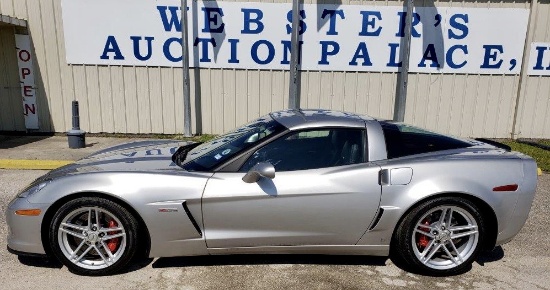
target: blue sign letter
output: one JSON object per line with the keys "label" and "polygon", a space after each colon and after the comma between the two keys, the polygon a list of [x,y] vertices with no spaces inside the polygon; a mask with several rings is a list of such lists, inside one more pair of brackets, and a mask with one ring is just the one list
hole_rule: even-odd
{"label": "blue sign letter", "polygon": [[391,67],[400,67],[402,66],[402,62],[400,60],[398,64],[397,61],[397,51],[399,47],[399,43],[389,43],[388,45],[390,48],[390,59],[386,66]]}
{"label": "blue sign letter", "polygon": [[[400,37],[404,37],[405,21],[407,12],[397,12],[400,17],[400,21],[399,30],[397,34],[394,36]],[[411,36],[417,38],[421,36],[420,33],[418,33],[414,27],[420,22],[420,15],[416,13],[413,13],[412,25]]]}
{"label": "blue sign letter", "polygon": [[214,38],[199,38],[197,37],[194,42],[194,46],[198,46],[199,41],[202,45],[202,57],[198,60],[201,62],[211,62],[211,58],[210,60],[209,55],[208,43],[212,43],[213,47],[216,47],[216,43]]}
{"label": "blue sign letter", "polygon": [[497,63],[497,59],[498,53],[503,53],[503,46],[501,45],[483,45],[484,50],[485,48],[484,60],[483,64],[479,68],[496,69],[500,68],[501,65],[503,61],[501,58]]}
{"label": "blue sign letter", "polygon": [[357,48],[357,49],[352,59],[349,63],[349,65],[357,66],[358,64],[357,60],[358,58],[362,58],[363,59],[362,66],[372,66],[372,63],[369,56],[366,44],[365,42],[361,42]]}
{"label": "blue sign letter", "polygon": [[228,63],[239,63],[239,61],[237,58],[237,44],[239,41],[239,39],[228,39],[229,44],[230,42],[231,50],[230,48],[231,53],[231,57],[228,61]]}
{"label": "blue sign letter", "polygon": [[[547,47],[539,46],[538,46],[535,48],[537,52],[537,58],[535,66],[534,65],[533,70],[543,70],[544,68],[542,63],[543,61],[544,52],[548,49]],[[550,63],[549,65],[546,69],[546,70],[550,70]]]}
{"label": "blue sign letter", "polygon": [[[223,32],[225,24],[223,22],[222,16],[224,16],[223,12],[221,8],[203,7],[202,10],[205,14],[205,26],[202,30],[202,32],[220,33]],[[218,15],[220,20],[221,23],[218,22]],[[217,27],[213,27],[210,25],[213,25]]]}
{"label": "blue sign letter", "polygon": [[[468,27],[466,25],[468,22],[468,15],[466,14],[454,14],[450,19],[449,23],[452,28],[456,28],[462,32],[461,34],[455,34],[452,29],[448,29],[448,38],[451,39],[463,39],[468,35],[469,31]],[[462,23],[457,22],[457,19],[460,19],[464,22]]]}
{"label": "blue sign letter", "polygon": [[[264,25],[261,21],[263,18],[263,13],[261,10],[257,9],[250,9],[242,8],[241,10],[244,14],[244,27],[241,31],[242,34],[257,34],[261,33],[264,29]],[[251,29],[251,24],[255,24],[256,28],[255,29]],[[255,18],[251,18],[251,13],[255,13]]]}
{"label": "blue sign letter", "polygon": [[140,47],[139,43],[142,38],[143,37],[135,36],[131,36],[130,38],[132,39],[133,43],[134,55],[138,60],[143,61],[149,60],[152,54],[152,40],[154,40],[154,37],[144,37],[147,42],[147,54],[143,57],[140,52]]}
{"label": "blue sign letter", "polygon": [[122,55],[116,40],[115,36],[110,35],[112,36],[108,36],[103,52],[103,53],[100,57],[100,59],[109,59],[108,53],[112,53],[111,52],[115,54],[114,57],[115,60],[124,60],[124,56]]}
{"label": "blue sign letter", "polygon": [[166,40],[163,46],[163,52],[165,56],[169,61],[176,62],[180,62],[182,61],[182,57],[173,57],[170,51],[170,45],[174,42],[179,42],[180,44],[182,43],[182,39],[181,38],[177,38],[173,37],[175,38],[170,38]]}
{"label": "blue sign letter", "polygon": [[345,19],[345,16],[343,10],[334,10],[324,9],[322,14],[321,17],[323,20],[328,14],[329,16],[329,30],[327,31],[327,35],[338,35],[338,33],[336,30],[336,15],[340,15],[341,19]]}
{"label": "blue sign letter", "polygon": [[[172,29],[176,29],[176,31],[181,32],[181,23],[177,15],[177,10],[181,9],[179,8],[181,7],[174,6],[157,6],[157,8],[160,14],[161,18],[165,31],[172,31]],[[166,10],[168,9],[170,12],[170,20],[168,20],[168,16]]]}
{"label": "blue sign letter", "polygon": [[[307,27],[306,23],[302,20],[299,20],[299,27],[298,31],[299,35],[301,35],[306,31]],[[287,18],[288,22],[292,23],[292,10],[290,10],[287,14]],[[286,24],[286,28],[287,34],[291,34],[292,30],[291,24]],[[299,14],[302,19],[305,19],[306,17],[305,10],[300,10]]]}
{"label": "blue sign letter", "polygon": [[432,63],[429,67],[440,67],[435,49],[434,44],[428,44],[425,51],[423,55],[423,57],[418,65],[418,67],[426,67],[425,61],[428,60],[432,61]]}
{"label": "blue sign letter", "polygon": [[[254,61],[259,64],[268,64],[273,60],[275,53],[275,49],[272,43],[266,40],[258,40],[252,45],[251,50],[251,56]],[[258,56],[258,51],[259,47],[262,43],[263,44],[267,47],[268,51],[268,55],[267,56],[264,60],[260,60]]]}
{"label": "blue sign letter", "polygon": [[[281,64],[290,64],[289,57],[290,54],[291,56],[291,41],[283,40],[281,42],[283,45],[283,51],[284,51],[283,55],[283,59],[281,62]],[[302,49],[303,41],[299,41],[299,46],[298,51],[299,55],[298,56],[298,62],[300,65],[301,61],[301,53]]]}
{"label": "blue sign letter", "polygon": [[[378,11],[359,11],[362,16],[362,29],[360,33],[358,34],[361,36],[379,36],[382,29],[379,25],[377,29],[373,31],[369,31],[369,27],[373,28],[373,30],[376,26],[376,17],[378,20],[382,20],[381,13]],[[370,16],[375,16],[373,17]]]}
{"label": "blue sign letter", "polygon": [[469,54],[468,53],[468,50],[466,45],[455,45],[451,47],[450,47],[446,54],[446,62],[449,67],[454,69],[458,69],[463,67],[466,65],[467,61],[465,59],[462,63],[458,64],[454,63],[453,59],[453,55],[454,51],[458,49],[462,50],[465,55]]}
{"label": "blue sign letter", "polygon": [[[339,44],[337,42],[331,41],[320,41],[321,47],[321,60],[317,62],[319,63],[317,64],[323,65],[327,65],[329,64],[328,60],[328,56],[331,55],[335,55],[339,52],[340,48]],[[329,51],[328,47],[330,46],[333,48]]]}

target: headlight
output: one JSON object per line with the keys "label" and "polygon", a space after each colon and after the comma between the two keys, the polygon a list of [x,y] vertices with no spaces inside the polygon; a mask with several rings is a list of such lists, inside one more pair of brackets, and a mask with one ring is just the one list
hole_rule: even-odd
{"label": "headlight", "polygon": [[28,187],[21,191],[17,196],[19,198],[26,198],[40,191],[41,190],[51,182],[51,180],[46,180],[34,185],[30,184],[32,185]]}

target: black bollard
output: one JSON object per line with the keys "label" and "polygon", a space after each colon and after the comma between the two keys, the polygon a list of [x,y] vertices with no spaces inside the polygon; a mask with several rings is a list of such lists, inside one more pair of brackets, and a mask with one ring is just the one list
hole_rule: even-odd
{"label": "black bollard", "polygon": [[73,149],[84,148],[85,146],[85,131],[81,130],[80,129],[79,114],[78,101],[72,101],[72,129],[67,132],[69,148]]}

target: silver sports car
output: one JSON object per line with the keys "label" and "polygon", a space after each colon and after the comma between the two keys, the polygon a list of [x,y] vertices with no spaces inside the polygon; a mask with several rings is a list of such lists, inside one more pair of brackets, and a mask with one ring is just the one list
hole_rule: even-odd
{"label": "silver sports car", "polygon": [[537,165],[533,159],[489,140],[462,140],[391,121],[386,121],[349,113],[321,110],[288,110],[271,113],[207,143],[167,141],[134,142],[107,149],[42,176],[20,192],[9,205],[6,214],[9,227],[8,248],[14,254],[48,255],[57,258],[72,272],[87,275],[103,275],[115,273],[127,266],[134,256],[143,254],[154,257],[226,254],[261,253],[354,254],[383,256],[390,255],[410,269],[432,275],[447,275],[466,271],[480,251],[511,241],[525,223],[534,197],[537,180]]}

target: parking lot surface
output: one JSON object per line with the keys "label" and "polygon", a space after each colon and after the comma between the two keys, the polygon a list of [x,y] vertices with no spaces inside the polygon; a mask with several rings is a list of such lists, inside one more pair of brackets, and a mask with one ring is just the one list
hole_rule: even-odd
{"label": "parking lot surface", "polygon": [[11,160],[17,159],[38,160],[77,160],[85,157],[95,152],[121,143],[139,140],[135,138],[117,138],[95,137],[86,137],[86,147],[79,149],[68,149],[68,137],[58,136],[12,136],[0,135],[0,159]]}
{"label": "parking lot surface", "polygon": [[408,273],[395,266],[390,259],[376,257],[354,256],[268,255],[209,256],[152,259],[136,261],[127,273],[105,277],[81,277],[73,274],[56,262],[33,258],[20,258],[6,251],[7,228],[4,213],[8,203],[22,187],[48,171],[30,170],[0,170],[0,289],[30,289],[38,287],[45,289],[135,289],[151,288],[170,289],[395,289],[400,288],[425,289],[550,289],[550,229],[549,225],[550,201],[550,173],[540,176],[536,197],[527,224],[513,241],[482,256],[466,274],[449,277],[429,277]]}

